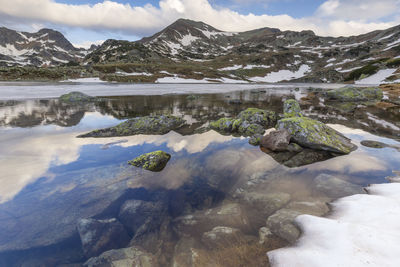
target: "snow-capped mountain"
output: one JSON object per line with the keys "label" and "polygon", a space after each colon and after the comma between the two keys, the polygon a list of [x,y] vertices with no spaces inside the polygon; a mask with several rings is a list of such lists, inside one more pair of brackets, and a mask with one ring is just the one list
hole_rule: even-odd
{"label": "snow-capped mountain", "polygon": [[[357,36],[345,37],[323,37],[315,35],[312,31],[283,31],[271,28],[265,28],[239,33],[221,31],[207,24],[184,19],[180,19],[154,35],[135,42],[108,40],[94,52],[88,55],[84,60],[86,64],[121,63],[140,62],[150,64],[156,62],[183,62],[196,66],[201,65],[215,70],[211,76],[253,82],[305,81],[312,82],[334,82],[350,80],[362,80],[372,75],[384,76],[393,80],[400,79],[397,69],[400,65],[400,26]],[[143,68],[151,73],[151,68]],[[174,76],[183,76],[175,72]],[[195,78],[208,78],[204,73],[204,77]]]}
{"label": "snow-capped mountain", "polygon": [[28,65],[37,66],[54,66],[67,63],[71,61],[76,62],[80,60],[86,56],[88,52],[83,49],[77,49],[59,32],[49,29],[42,29],[35,33],[21,32],[12,30],[2,27],[0,30],[0,66],[11,66],[20,65],[24,66]]}

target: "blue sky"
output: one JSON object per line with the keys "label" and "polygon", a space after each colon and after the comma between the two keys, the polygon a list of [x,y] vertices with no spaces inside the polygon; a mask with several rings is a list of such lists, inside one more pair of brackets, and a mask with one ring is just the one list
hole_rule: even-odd
{"label": "blue sky", "polygon": [[0,0],[0,25],[15,29],[30,31],[35,31],[43,27],[48,27],[61,31],[74,44],[88,44],[92,42],[99,42],[111,38],[117,39],[136,40],[144,36],[149,36],[160,30],[179,18],[186,18],[207,23],[218,29],[229,31],[242,31],[265,27],[272,27],[284,30],[312,30],[322,36],[345,36],[359,34],[379,29],[383,29],[400,24],[400,0],[363,0],[360,4],[360,0],[103,0],[13,0],[11,4],[9,0]]}

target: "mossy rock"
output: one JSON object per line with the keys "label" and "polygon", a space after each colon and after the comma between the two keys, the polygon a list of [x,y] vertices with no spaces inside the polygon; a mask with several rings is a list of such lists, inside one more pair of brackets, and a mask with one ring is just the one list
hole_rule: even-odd
{"label": "mossy rock", "polygon": [[265,129],[273,127],[276,123],[278,118],[275,112],[267,110],[264,110],[256,108],[249,108],[239,113],[238,118],[239,119],[243,121],[247,121],[251,124],[257,124],[265,128]]}
{"label": "mossy rock", "polygon": [[284,108],[283,106],[284,116],[285,118],[296,117],[303,117],[303,116],[299,103],[294,99],[289,99],[284,102]]}
{"label": "mossy rock", "polygon": [[105,137],[128,136],[141,134],[154,135],[163,135],[184,125],[186,121],[181,118],[169,115],[163,115],[159,116],[148,116],[131,119],[116,126],[104,129],[96,130],[86,134],[77,137]]}
{"label": "mossy rock", "polygon": [[265,133],[265,129],[260,125],[255,123],[251,123],[247,121],[236,120],[235,122],[237,126],[237,128],[236,130],[240,135],[245,136],[253,136],[259,134],[257,135],[262,135]]}
{"label": "mossy rock", "polygon": [[381,89],[379,88],[363,88],[363,89],[352,87],[343,87],[345,88],[334,89],[329,91],[325,94],[328,99],[332,100],[347,101],[351,102],[366,101],[380,101],[383,97],[383,93]]}
{"label": "mossy rock", "polygon": [[163,170],[170,159],[171,155],[163,151],[156,151],[145,154],[144,154],[128,162],[128,164],[133,165],[133,166],[143,168],[143,169],[155,172],[159,172]]}
{"label": "mossy rock", "polygon": [[59,97],[59,101],[67,103],[75,103],[90,102],[97,101],[97,98],[95,97],[90,96],[80,92],[70,92]]}
{"label": "mossy rock", "polygon": [[259,134],[252,136],[249,140],[249,144],[255,146],[259,146],[261,142],[261,140],[263,136]]}
{"label": "mossy rock", "polygon": [[319,150],[329,151],[334,153],[347,154],[351,152],[357,148],[349,139],[330,127],[321,122],[305,117],[294,117],[290,118],[281,119],[277,124],[276,129],[287,129],[291,135],[291,140],[296,143],[304,147]]}
{"label": "mossy rock", "polygon": [[222,118],[216,121],[210,122],[210,128],[219,132],[221,132],[230,133],[234,131],[234,125],[235,119],[229,118]]}

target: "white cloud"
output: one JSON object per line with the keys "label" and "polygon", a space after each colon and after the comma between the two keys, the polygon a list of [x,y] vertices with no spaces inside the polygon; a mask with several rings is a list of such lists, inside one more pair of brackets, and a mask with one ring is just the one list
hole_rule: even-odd
{"label": "white cloud", "polygon": [[399,6],[399,0],[389,0],[377,1],[365,0],[361,5],[358,1],[352,0],[347,1],[341,0],[329,0],[323,3],[316,11],[314,17],[296,18],[284,14],[271,16],[267,15],[241,14],[227,8],[216,8],[211,5],[208,0],[161,0],[158,7],[148,4],[144,6],[133,6],[112,1],[106,1],[92,5],[85,4],[77,5],[57,3],[51,0],[14,0],[11,5],[8,0],[0,0],[0,22],[2,17],[13,18],[32,23],[44,23],[98,30],[115,30],[137,35],[149,35],[161,29],[178,18],[187,18],[205,22],[219,29],[229,31],[244,31],[264,27],[273,27],[285,30],[312,30],[321,35],[350,35],[363,33],[374,30],[387,28],[395,25],[396,21],[386,22],[378,21],[382,17],[394,15]]}

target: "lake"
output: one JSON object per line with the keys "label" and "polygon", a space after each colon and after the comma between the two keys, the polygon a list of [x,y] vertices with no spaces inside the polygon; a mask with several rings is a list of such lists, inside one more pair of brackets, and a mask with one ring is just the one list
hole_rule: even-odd
{"label": "lake", "polygon": [[[374,106],[343,107],[340,103],[329,103],[318,97],[310,98],[313,88],[338,88],[343,85],[282,84],[278,85],[136,85],[98,84],[57,84],[1,83],[0,91],[0,266],[80,266],[91,258],[98,256],[106,249],[135,248],[142,258],[150,257],[154,266],[186,266],[209,259],[217,266],[227,266],[242,261],[253,266],[268,264],[265,254],[269,250],[288,245],[296,235],[289,220],[295,213],[287,214],[287,210],[321,216],[329,213],[329,202],[340,197],[362,192],[362,188],[372,183],[386,183],[386,178],[400,169],[400,152],[395,147],[400,145],[400,113],[398,107],[385,109]],[[283,102],[292,98],[298,99],[305,115],[322,121],[351,139],[359,148],[350,154],[291,167],[285,166],[280,159],[248,143],[248,138],[221,134],[205,128],[209,122],[222,117],[234,117],[248,107],[267,109],[282,114]],[[102,128],[113,126],[130,118],[162,114],[169,114],[183,118],[189,125],[163,135],[144,135],[104,138],[77,138],[78,135]],[[150,172],[128,165],[127,162],[142,154],[162,149],[171,155],[171,159],[161,172]],[[98,102],[67,104],[55,98],[69,91],[79,91],[101,97]],[[359,143],[364,140],[378,141],[394,146],[379,149],[366,147]],[[97,220],[90,236],[82,236],[82,229],[94,222],[85,219]],[[236,257],[238,248],[245,254],[240,260]],[[105,246],[99,248],[96,238]],[[113,225],[106,229],[104,225]]]}

